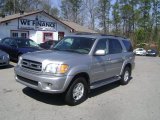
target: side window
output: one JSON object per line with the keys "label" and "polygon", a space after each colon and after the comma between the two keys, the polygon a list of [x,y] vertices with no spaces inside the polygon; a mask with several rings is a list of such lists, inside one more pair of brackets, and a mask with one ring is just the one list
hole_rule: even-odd
{"label": "side window", "polygon": [[98,41],[97,46],[96,44],[95,52],[98,50],[105,50],[107,55],[108,51],[108,43],[107,39],[102,39]]}
{"label": "side window", "polygon": [[8,46],[10,45],[11,40],[7,38],[5,40],[4,38],[1,42],[1,44]]}
{"label": "side window", "polygon": [[133,48],[131,42],[126,40],[122,40],[123,43],[126,48],[127,52],[132,52],[133,50]]}
{"label": "side window", "polygon": [[72,45],[73,47],[73,41],[75,41],[71,38],[68,38],[64,40],[59,43],[59,48],[62,49],[71,49]]}
{"label": "side window", "polygon": [[109,54],[115,54],[123,52],[122,51],[122,47],[120,43],[117,39],[110,39],[109,42]]}
{"label": "side window", "polygon": [[13,47],[17,47],[17,44],[15,40],[11,39],[10,40],[10,44],[9,45]]}

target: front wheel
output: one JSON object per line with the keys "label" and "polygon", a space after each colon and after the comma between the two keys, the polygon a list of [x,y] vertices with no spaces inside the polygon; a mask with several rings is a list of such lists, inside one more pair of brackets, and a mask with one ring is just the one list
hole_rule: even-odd
{"label": "front wheel", "polygon": [[85,78],[81,77],[77,77],[79,78],[76,78],[67,91],[65,96],[65,100],[68,105],[73,105],[71,106],[77,105],[81,103],[87,99],[88,93],[88,86],[86,81]]}
{"label": "front wheel", "polygon": [[120,83],[123,85],[129,84],[127,83],[130,81],[131,75],[131,68],[127,67],[126,66],[121,77]]}

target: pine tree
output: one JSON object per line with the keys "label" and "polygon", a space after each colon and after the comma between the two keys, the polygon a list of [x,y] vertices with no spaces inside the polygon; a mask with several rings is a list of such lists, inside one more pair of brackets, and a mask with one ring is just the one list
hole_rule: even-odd
{"label": "pine tree", "polygon": [[98,7],[97,11],[99,22],[99,24],[102,29],[103,33],[109,33],[110,21],[110,13],[111,5],[110,0],[99,0],[98,3]]}
{"label": "pine tree", "polygon": [[118,0],[116,0],[116,1],[113,6],[112,17],[113,15],[113,20],[112,21],[114,22],[112,22],[114,29],[113,27],[113,32],[116,34],[120,34],[120,25],[121,21],[120,14],[120,8]]}

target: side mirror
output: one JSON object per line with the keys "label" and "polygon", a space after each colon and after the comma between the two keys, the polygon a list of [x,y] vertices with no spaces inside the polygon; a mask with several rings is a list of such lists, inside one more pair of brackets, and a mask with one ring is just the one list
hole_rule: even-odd
{"label": "side mirror", "polygon": [[97,56],[104,56],[106,54],[105,51],[106,50],[97,50],[94,55]]}

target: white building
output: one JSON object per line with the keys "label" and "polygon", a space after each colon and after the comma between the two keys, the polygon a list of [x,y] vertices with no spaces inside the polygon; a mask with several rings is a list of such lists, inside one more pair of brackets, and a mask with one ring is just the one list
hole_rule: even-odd
{"label": "white building", "polygon": [[6,16],[2,18],[0,18],[0,39],[2,39],[6,37],[20,37],[29,38],[33,40],[38,43],[40,43],[44,42],[48,40],[57,40],[61,39],[64,35],[68,35],[73,33],[76,32],[83,32],[96,33],[96,32],[85,27],[79,25],[75,23],[67,21],[62,21],[50,15],[44,11],[35,11],[33,12],[20,14],[20,13],[8,16]]}

